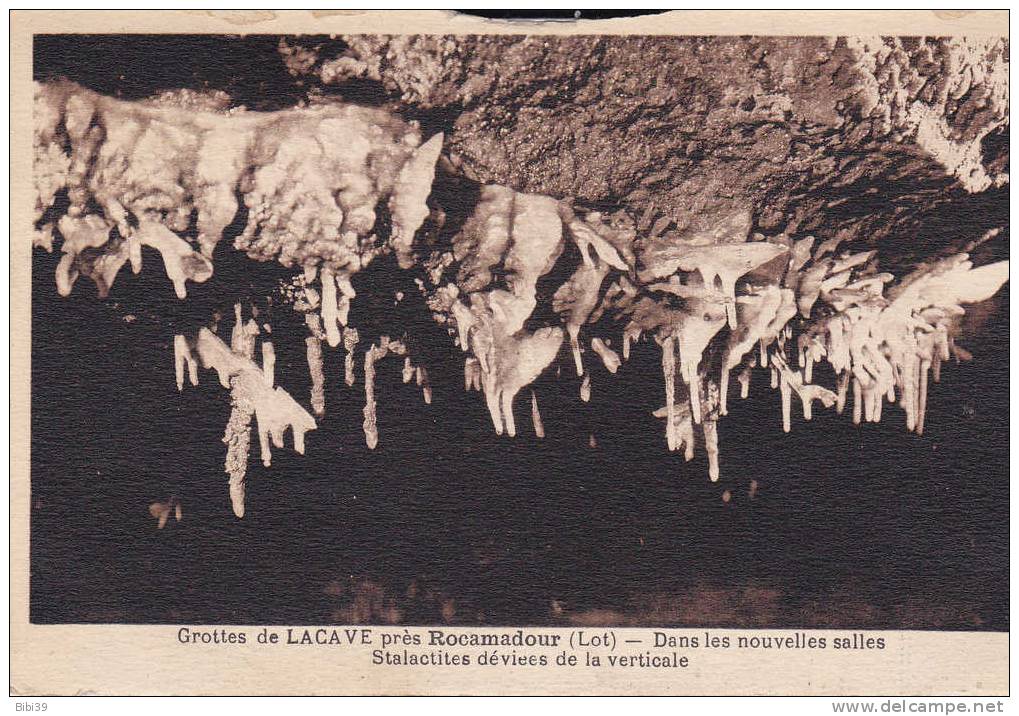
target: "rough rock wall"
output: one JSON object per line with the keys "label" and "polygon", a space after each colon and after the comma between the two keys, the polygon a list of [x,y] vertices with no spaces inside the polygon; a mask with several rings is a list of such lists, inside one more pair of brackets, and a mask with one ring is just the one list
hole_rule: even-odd
{"label": "rough rock wall", "polygon": [[[839,231],[849,238],[874,242],[909,229],[920,215],[946,200],[949,187],[975,193],[1007,183],[1007,150],[986,147],[986,139],[1008,131],[1008,40],[963,38],[573,37],[472,36],[468,37],[347,36],[345,49],[285,46],[283,54],[292,72],[316,76],[325,85],[341,88],[355,78],[380,82],[402,107],[445,111],[455,118],[447,142],[451,162],[477,181],[508,185],[518,190],[622,206],[666,218],[681,235],[696,235],[736,212],[751,210],[754,231],[785,233]],[[883,212],[869,206],[854,217],[848,208],[876,186],[895,209]]]}

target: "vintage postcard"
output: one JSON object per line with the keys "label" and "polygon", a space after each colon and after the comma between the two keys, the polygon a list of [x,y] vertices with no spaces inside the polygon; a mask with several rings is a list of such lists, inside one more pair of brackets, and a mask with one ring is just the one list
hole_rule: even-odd
{"label": "vintage postcard", "polygon": [[1009,566],[1009,47],[1007,11],[653,12],[632,17],[546,21],[492,19],[461,12],[248,11],[15,11],[11,24],[11,695],[592,694],[919,696],[999,697],[1008,694]]}

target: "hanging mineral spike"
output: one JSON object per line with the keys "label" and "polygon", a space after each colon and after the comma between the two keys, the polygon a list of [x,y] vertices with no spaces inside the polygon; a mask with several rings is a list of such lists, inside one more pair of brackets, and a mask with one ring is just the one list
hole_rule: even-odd
{"label": "hanging mineral spike", "polygon": [[325,414],[325,379],[323,363],[322,340],[322,332],[320,320],[317,314],[310,313],[305,316],[310,335],[306,339],[306,355],[311,383],[311,393],[310,400],[313,412],[317,417]]}
{"label": "hanging mineral spike", "polygon": [[616,373],[621,363],[620,359],[617,353],[613,350],[599,337],[594,337],[591,343],[592,349],[602,360],[604,367],[611,373]]}
{"label": "hanging mineral spike", "polygon": [[[239,518],[244,515],[245,483],[251,438],[252,420],[257,424],[262,461],[265,466],[271,465],[270,441],[277,447],[283,447],[284,432],[290,427],[293,436],[294,448],[298,453],[304,453],[304,433],[317,427],[314,419],[282,388],[274,387],[275,354],[271,342],[262,342],[262,368],[252,361],[254,350],[254,320],[243,324],[239,306],[235,314],[238,320],[233,334],[236,350],[232,350],[207,328],[201,329],[193,345],[183,336],[175,336],[175,354],[191,356],[192,365],[215,370],[223,387],[230,390],[232,408],[223,439],[227,447],[224,469],[229,476],[229,490],[234,512]],[[196,375],[191,384],[198,384]]]}
{"label": "hanging mineral spike", "polygon": [[363,429],[367,446],[371,449],[376,449],[378,442],[378,437],[375,392],[375,364],[377,359],[385,355],[387,349],[374,345],[365,352],[364,361],[365,403],[363,410],[364,419],[363,424]]}
{"label": "hanging mineral spike", "polygon": [[251,438],[251,424],[255,409],[248,400],[243,390],[234,386],[231,391],[231,413],[224,434],[223,441],[227,446],[224,470],[229,475],[229,494],[233,510],[237,517],[243,518],[245,511],[245,485]]}
{"label": "hanging mineral spike", "polygon": [[709,463],[709,479],[713,482],[718,481],[720,475],[719,466],[719,450],[718,445],[717,422],[713,419],[705,419],[703,423],[703,431],[705,443],[705,449]]}
{"label": "hanging mineral spike", "polygon": [[545,434],[544,428],[539,409],[537,399],[535,393],[531,390],[531,401],[532,423],[535,435],[539,438],[544,438]]}
{"label": "hanging mineral spike", "polygon": [[343,339],[345,354],[345,361],[344,366],[345,374],[344,379],[347,386],[353,386],[355,379],[354,369],[355,367],[355,350],[359,340],[359,334],[356,328],[349,327],[344,329],[343,335]]}
{"label": "hanging mineral spike", "polygon": [[263,341],[262,346],[262,356],[263,360],[262,365],[264,380],[267,386],[272,387],[275,381],[275,354],[273,344],[269,341]]}
{"label": "hanging mineral spike", "polygon": [[198,363],[192,353],[189,345],[183,335],[178,334],[174,338],[175,366],[176,382],[178,391],[182,391],[184,387],[184,375],[186,366],[188,377],[192,386],[198,386]]}
{"label": "hanging mineral spike", "polygon": [[664,379],[666,402],[666,436],[668,449],[672,451],[678,449],[675,423],[676,419],[675,404],[675,375],[676,371],[675,360],[674,338],[670,336],[661,340],[662,356],[662,366]]}

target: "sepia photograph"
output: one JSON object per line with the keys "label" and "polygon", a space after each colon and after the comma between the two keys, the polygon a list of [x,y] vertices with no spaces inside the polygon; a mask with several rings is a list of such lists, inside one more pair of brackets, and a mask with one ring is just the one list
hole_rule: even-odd
{"label": "sepia photograph", "polygon": [[[168,642],[204,645],[253,641],[232,627],[274,624],[284,640],[348,640],[340,626],[427,627],[425,646],[484,646],[490,629],[509,636],[500,645],[548,648],[607,629],[644,629],[647,659],[710,639],[705,630],[748,630],[738,646],[765,650],[795,633],[797,649],[884,650],[888,632],[1009,632],[1009,47],[1007,13],[999,34],[800,33],[676,34],[649,13],[639,33],[543,33],[534,22],[483,32],[345,31],[342,16],[324,32],[275,32],[210,23],[208,32],[32,32],[31,178],[23,176],[32,227],[12,226],[12,243],[32,241],[21,297],[30,313],[27,613],[30,625],[170,625]],[[413,651],[370,656],[385,665],[415,664]],[[667,630],[698,629],[691,645]]]}

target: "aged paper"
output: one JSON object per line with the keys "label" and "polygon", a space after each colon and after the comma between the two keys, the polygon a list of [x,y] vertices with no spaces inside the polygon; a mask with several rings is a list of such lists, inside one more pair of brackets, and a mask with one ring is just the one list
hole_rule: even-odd
{"label": "aged paper", "polygon": [[759,12],[680,11],[606,20],[500,22],[449,12],[248,11],[14,12],[11,27],[11,694],[598,694],[999,696],[1008,692],[1008,15],[1005,11]]}

